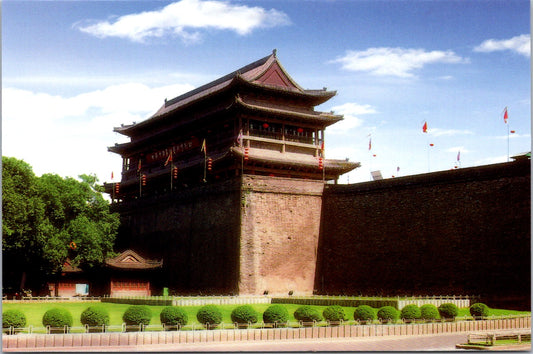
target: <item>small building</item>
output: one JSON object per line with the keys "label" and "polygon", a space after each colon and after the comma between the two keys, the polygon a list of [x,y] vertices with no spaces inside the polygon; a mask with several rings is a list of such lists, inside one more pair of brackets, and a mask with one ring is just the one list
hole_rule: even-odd
{"label": "small building", "polygon": [[116,296],[151,296],[152,294],[150,279],[153,275],[153,272],[162,267],[163,260],[150,260],[142,257],[132,250],[126,250],[117,256],[106,260],[106,265],[109,270],[109,294],[111,297]]}
{"label": "small building", "polygon": [[113,296],[150,296],[153,290],[151,282],[151,278],[159,276],[156,273],[162,268],[162,260],[153,260],[145,258],[141,256],[133,250],[128,249],[121,253],[115,257],[106,259],[105,263],[103,268],[91,271],[85,271],[74,265],[70,259],[67,259],[63,265],[61,274],[56,281],[48,283],[49,295],[59,297],[96,296],[108,295]]}

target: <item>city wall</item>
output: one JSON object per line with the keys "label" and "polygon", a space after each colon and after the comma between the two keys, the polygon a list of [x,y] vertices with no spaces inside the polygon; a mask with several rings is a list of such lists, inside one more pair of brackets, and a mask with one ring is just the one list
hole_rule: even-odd
{"label": "city wall", "polygon": [[531,226],[530,161],[524,161],[470,168],[348,185],[327,185],[324,190],[315,287],[319,293],[330,294],[396,295],[481,295],[483,300],[494,306],[530,308],[530,242]]}

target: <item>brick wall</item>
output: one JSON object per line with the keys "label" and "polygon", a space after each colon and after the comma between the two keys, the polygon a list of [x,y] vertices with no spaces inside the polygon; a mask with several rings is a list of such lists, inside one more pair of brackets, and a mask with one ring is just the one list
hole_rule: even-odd
{"label": "brick wall", "polygon": [[321,293],[338,293],[375,295],[480,295],[492,304],[530,308],[530,162],[526,161],[507,163],[349,185],[328,185],[324,192],[316,285]]}
{"label": "brick wall", "polygon": [[322,181],[317,181],[257,176],[244,176],[241,203],[242,224],[240,250],[240,269],[239,294],[262,294],[266,290],[271,295],[281,294],[286,296],[291,289],[296,294],[311,294],[313,290],[320,219],[321,201],[323,186]]}

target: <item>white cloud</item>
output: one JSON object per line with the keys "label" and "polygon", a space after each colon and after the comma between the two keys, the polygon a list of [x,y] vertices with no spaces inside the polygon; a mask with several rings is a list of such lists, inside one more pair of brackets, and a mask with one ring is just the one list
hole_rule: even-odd
{"label": "white cloud", "polygon": [[354,128],[358,127],[362,125],[363,121],[359,116],[367,114],[372,114],[377,113],[375,109],[371,106],[367,104],[363,105],[356,103],[346,103],[341,105],[333,107],[332,108],[335,114],[339,114],[344,116],[343,120],[332,125],[327,128],[327,133],[336,134],[346,134],[350,130]]}
{"label": "white cloud", "polygon": [[428,133],[435,137],[442,136],[447,136],[466,135],[470,135],[475,134],[471,131],[467,130],[447,129],[433,128],[428,128]]}
{"label": "white cloud", "polygon": [[411,49],[382,47],[380,48],[370,48],[364,51],[347,51],[344,56],[331,62],[341,63],[343,68],[347,70],[368,72],[375,75],[385,76],[410,77],[414,76],[413,71],[421,68],[428,64],[441,63],[447,63],[452,64],[469,62],[468,58],[463,58],[459,56],[452,51],[426,51],[423,49]]}
{"label": "white cloud", "polygon": [[289,24],[290,20],[286,13],[273,9],[269,10],[259,7],[250,7],[243,5],[234,5],[225,1],[180,0],[181,1],[170,4],[159,10],[126,15],[119,17],[113,21],[103,21],[88,25],[76,24],[79,30],[101,38],[112,37],[125,38],[137,42],[142,42],[148,38],[159,38],[169,35],[181,37],[184,42],[197,42],[201,36],[197,29],[204,29],[231,30],[240,35],[246,35],[255,29]]}
{"label": "white cloud", "polygon": [[107,147],[119,142],[125,142],[129,139],[112,132],[113,128],[123,123],[129,123],[146,119],[162,105],[165,97],[173,97],[192,89],[191,85],[172,85],[154,88],[135,83],[110,86],[102,90],[93,91],[70,97],[56,96],[13,88],[4,88],[2,95],[3,114],[2,131],[2,154],[22,159],[32,165],[36,174],[51,173],[75,177],[84,173],[96,173],[101,181],[108,180],[112,170],[118,177],[121,167],[120,157],[107,151]]}
{"label": "white cloud", "polygon": [[499,40],[493,39],[489,39],[485,41],[478,46],[474,48],[474,51],[479,52],[490,52],[508,50],[513,51],[522,55],[529,57],[531,54],[531,42],[530,35],[526,34],[521,34],[523,35],[516,36],[509,39]]}

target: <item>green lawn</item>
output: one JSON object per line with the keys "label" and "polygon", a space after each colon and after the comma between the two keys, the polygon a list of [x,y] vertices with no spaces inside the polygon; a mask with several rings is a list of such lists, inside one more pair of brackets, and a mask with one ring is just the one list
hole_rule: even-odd
{"label": "green lawn", "polygon": [[[81,326],[80,319],[80,315],[87,307],[96,305],[104,307],[109,311],[110,317],[110,325],[120,325],[122,322],[122,315],[125,311],[131,305],[127,304],[101,303],[77,302],[71,302],[67,303],[4,303],[2,311],[10,309],[18,309],[24,313],[27,319],[27,326],[42,327],[42,318],[45,312],[50,309],[55,307],[66,308],[71,312],[74,320],[73,326]],[[223,323],[231,323],[231,313],[233,309],[240,305],[217,305],[223,315]],[[198,324],[196,317],[196,313],[201,306],[188,306],[184,308],[188,314],[189,320],[189,324]],[[495,309],[491,309],[491,313],[497,316],[502,315],[530,314],[530,312],[524,311],[519,311]],[[165,306],[150,306],[152,313],[152,318],[151,323],[156,325],[160,324],[159,316],[161,311]],[[294,311],[302,305],[292,304],[284,304],[290,315],[290,322],[296,321],[293,316]],[[260,315],[259,322],[262,322],[262,314],[271,304],[254,304],[253,306]],[[350,319],[353,319],[354,307],[345,307],[345,312]],[[459,317],[470,315],[467,307],[459,310]],[[326,306],[315,306],[321,314]]]}
{"label": "green lawn", "polygon": [[[55,307],[68,309],[71,313],[73,317],[73,326],[82,326],[80,320],[80,315],[87,307],[96,305],[104,307],[109,311],[110,317],[110,325],[118,325],[122,324],[122,316],[126,309],[132,305],[126,304],[74,302],[68,303],[4,303],[2,311],[10,309],[17,309],[23,312],[27,319],[27,326],[42,327],[42,318],[45,312],[50,309]],[[233,309],[240,305],[217,305],[223,315],[223,323],[231,323],[231,313]],[[196,318],[196,313],[203,306],[188,306],[184,308],[188,315],[189,324],[199,324]],[[152,311],[152,319],[150,324],[160,324],[159,316],[161,311],[165,306],[149,306]],[[271,304],[254,304],[253,306],[260,315],[258,320],[262,322],[262,314]],[[285,305],[289,313],[290,317],[289,321],[296,321],[293,316],[294,311],[301,305],[291,304]],[[349,317],[353,316],[354,308],[347,307],[345,310]],[[326,306],[316,306],[321,313]]]}

